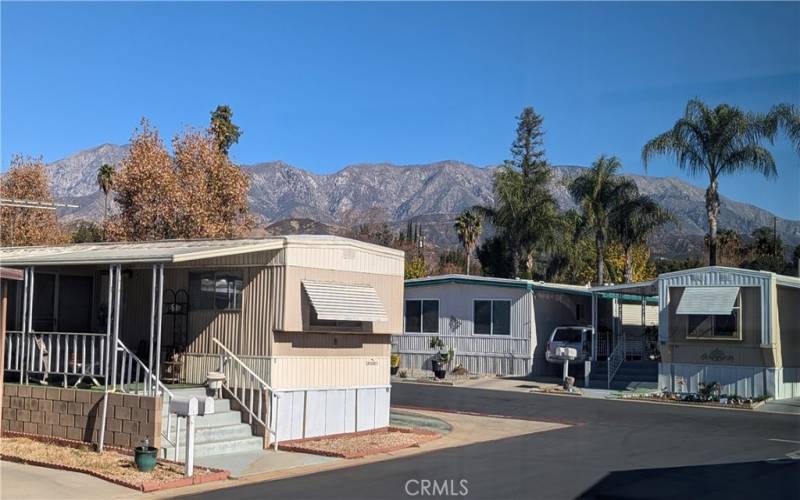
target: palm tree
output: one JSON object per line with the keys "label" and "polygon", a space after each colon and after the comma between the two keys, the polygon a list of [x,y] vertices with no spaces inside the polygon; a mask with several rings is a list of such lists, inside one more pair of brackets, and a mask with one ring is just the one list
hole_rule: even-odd
{"label": "palm tree", "polygon": [[96,181],[98,185],[105,195],[104,218],[108,218],[109,196],[112,188],[115,171],[114,167],[108,164],[104,164],[98,169]]}
{"label": "palm tree", "polygon": [[466,274],[470,275],[470,257],[475,248],[482,229],[482,219],[474,212],[468,209],[463,211],[455,220],[454,228],[463,247],[466,255]]}
{"label": "palm tree", "polygon": [[760,140],[766,138],[771,141],[775,133],[775,119],[758,114],[745,112],[737,107],[724,104],[711,108],[696,98],[688,102],[683,116],[674,124],[673,128],[652,139],[643,147],[642,158],[645,168],[654,156],[667,155],[674,157],[679,167],[692,175],[706,173],[709,179],[709,185],[706,191],[706,210],[709,227],[709,265],[717,265],[717,238],[720,203],[718,187],[720,177],[740,172],[753,171],[758,172],[769,178],[777,175],[774,159],[768,150],[760,145]]}
{"label": "palm tree", "polygon": [[662,208],[649,197],[638,193],[638,188],[631,192],[629,197],[618,203],[611,212],[611,226],[613,235],[623,248],[625,265],[624,278],[626,283],[633,283],[633,267],[632,262],[633,248],[645,244],[648,237],[657,229],[672,219],[671,214]]}
{"label": "palm tree", "polygon": [[636,188],[632,181],[618,176],[621,165],[618,157],[602,155],[591,165],[593,166],[582,173],[569,184],[568,189],[573,199],[581,208],[582,216],[588,230],[594,233],[596,252],[596,278],[598,284],[604,284],[604,263],[609,227],[610,216],[616,205],[626,199],[631,197],[628,193],[633,192]]}
{"label": "palm tree", "polygon": [[[742,242],[741,235],[733,229],[718,229],[717,238],[718,263],[722,265],[732,265],[737,268],[741,263],[742,251]],[[707,233],[704,238],[705,247],[708,248],[710,239]]]}
{"label": "palm tree", "polygon": [[773,107],[768,115],[769,124],[773,129],[777,127],[782,128],[785,132],[796,151],[800,155],[800,111],[793,105],[786,103],[782,103]]}

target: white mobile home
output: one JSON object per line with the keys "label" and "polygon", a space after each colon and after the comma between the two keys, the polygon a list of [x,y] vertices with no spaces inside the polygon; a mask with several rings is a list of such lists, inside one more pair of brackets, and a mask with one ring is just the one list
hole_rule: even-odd
{"label": "white mobile home", "polygon": [[547,370],[544,351],[547,340],[555,327],[564,325],[589,324],[591,320],[591,294],[586,287],[520,280],[459,275],[444,275],[405,281],[405,308],[403,335],[395,339],[396,348],[401,357],[401,368],[416,370],[428,369],[433,350],[429,347],[432,337],[438,337],[455,352],[454,364],[461,364],[471,373],[513,375],[544,374]]}

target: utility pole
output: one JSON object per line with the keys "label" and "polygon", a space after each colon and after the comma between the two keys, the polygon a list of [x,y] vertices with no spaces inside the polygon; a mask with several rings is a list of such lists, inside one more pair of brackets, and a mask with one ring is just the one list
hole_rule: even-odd
{"label": "utility pole", "polygon": [[777,257],[778,252],[777,251],[777,218],[775,215],[773,218],[773,255]]}

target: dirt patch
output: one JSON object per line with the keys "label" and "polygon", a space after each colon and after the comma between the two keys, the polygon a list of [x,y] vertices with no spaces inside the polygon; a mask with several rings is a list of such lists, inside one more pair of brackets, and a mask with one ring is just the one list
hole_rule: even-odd
{"label": "dirt patch", "polygon": [[440,437],[440,433],[417,428],[406,428],[390,427],[383,429],[300,440],[281,442],[279,446],[283,450],[309,453],[342,458],[357,458],[380,453],[385,453],[411,447],[416,447],[423,443]]}
{"label": "dirt patch", "polygon": [[159,460],[154,470],[150,472],[141,472],[135,466],[132,455],[124,450],[107,448],[101,453],[96,452],[91,445],[85,443],[36,439],[37,438],[3,436],[0,440],[0,454],[4,460],[26,463],[60,469],[86,473],[117,484],[142,491],[149,491],[182,486],[227,478],[228,472],[195,466],[193,478],[184,478],[184,465],[171,461]]}

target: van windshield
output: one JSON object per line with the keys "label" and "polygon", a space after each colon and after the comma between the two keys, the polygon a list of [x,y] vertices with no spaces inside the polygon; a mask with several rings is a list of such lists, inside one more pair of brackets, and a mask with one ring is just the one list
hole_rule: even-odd
{"label": "van windshield", "polygon": [[559,342],[580,343],[582,340],[582,329],[576,328],[567,328],[565,329],[558,329],[555,333],[553,340]]}

